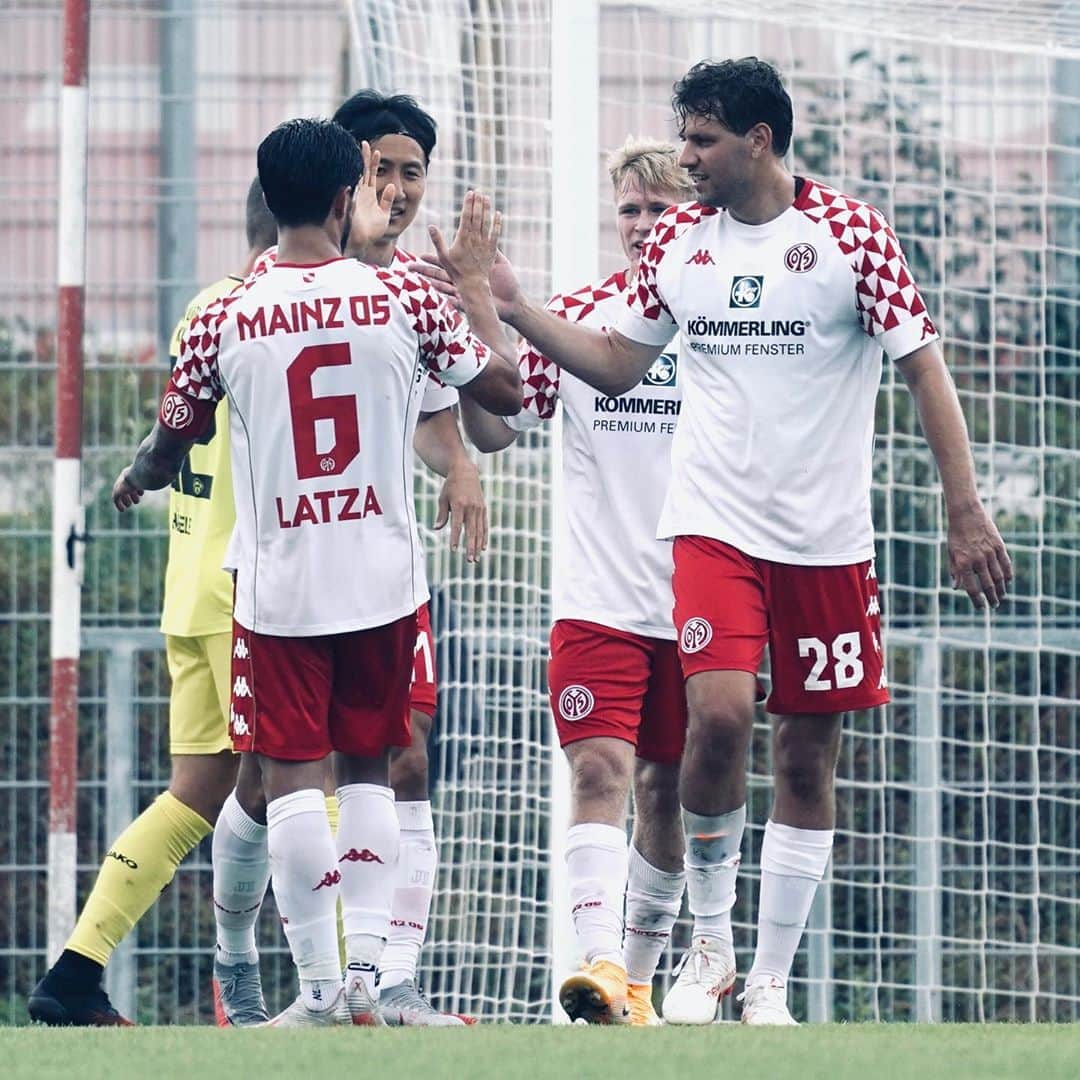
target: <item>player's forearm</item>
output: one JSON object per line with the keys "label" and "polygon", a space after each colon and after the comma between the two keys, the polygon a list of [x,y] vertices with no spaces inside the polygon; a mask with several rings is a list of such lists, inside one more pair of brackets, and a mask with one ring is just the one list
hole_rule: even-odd
{"label": "player's forearm", "polygon": [[461,400],[461,411],[463,426],[471,442],[483,453],[491,453],[504,449],[515,441],[518,433],[509,427],[502,418],[491,414],[470,398],[463,396]]}
{"label": "player's forearm", "polygon": [[476,469],[466,449],[452,408],[446,408],[422,418],[417,427],[414,438],[414,449],[425,465],[441,477],[448,477],[453,470],[463,468]]}
{"label": "player's forearm", "polygon": [[637,365],[618,355],[607,332],[576,325],[522,299],[507,315],[506,320],[539,352],[556,364],[604,394],[617,396],[637,385],[643,374]]}
{"label": "player's forearm", "polygon": [[515,352],[508,341],[495,307],[489,283],[485,278],[462,278],[457,284],[458,293],[472,332],[499,357],[516,366]]}
{"label": "player's forearm", "polygon": [[977,508],[979,504],[974,465],[966,424],[955,387],[937,347],[902,361],[900,366],[913,397],[926,440],[932,452],[940,474],[947,511],[950,517]]}
{"label": "player's forearm", "polygon": [[126,471],[127,478],[133,485],[143,490],[157,490],[167,486],[178,476],[184,460],[192,445],[192,441],[180,441],[164,436],[160,424],[156,424],[151,432],[140,445],[132,463]]}

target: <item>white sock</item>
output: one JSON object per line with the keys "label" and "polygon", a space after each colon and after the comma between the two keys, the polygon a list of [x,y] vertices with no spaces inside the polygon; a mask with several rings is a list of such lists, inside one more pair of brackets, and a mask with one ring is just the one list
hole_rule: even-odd
{"label": "white sock", "polygon": [[349,972],[359,970],[374,995],[376,982],[375,970],[388,935],[399,850],[399,825],[392,789],[380,785],[361,783],[338,788],[339,821],[337,842],[341,875],[342,919]]}
{"label": "white sock", "polygon": [[834,830],[807,830],[776,823],[770,820],[766,826],[761,855],[762,878],[759,908],[757,945],[753,964],[746,981],[747,985],[772,979],[786,985],[817,887],[824,875],[833,846]]}
{"label": "white sock", "polygon": [[599,960],[607,960],[623,966],[623,907],[628,871],[628,846],[624,829],[592,822],[572,826],[568,832],[566,858],[571,908],[579,949],[587,964]]}
{"label": "white sock", "polygon": [[626,897],[625,934],[623,953],[629,982],[637,984],[651,984],[661,956],[668,943],[672,929],[680,911],[686,879],[685,871],[665,872],[653,867],[632,844],[629,849],[629,858]]}
{"label": "white sock", "polygon": [[733,811],[717,815],[700,815],[684,809],[683,819],[687,845],[685,860],[689,909],[693,916],[692,938],[718,939],[730,947],[733,943],[731,912],[736,900],[736,880],[741,857],[740,850],[746,819],[745,805]]}
{"label": "white sock", "polygon": [[234,791],[228,796],[217,819],[212,839],[213,897],[218,955],[225,964],[258,963],[255,928],[270,876],[267,842],[267,827],[255,821],[241,808]]}
{"label": "white sock", "polygon": [[394,986],[408,979],[415,979],[419,956],[425,937],[432,901],[438,866],[438,850],[434,833],[431,803],[427,801],[399,801],[395,803],[400,827],[400,852],[395,880],[389,936],[379,962],[380,983],[383,988]]}
{"label": "white sock", "polygon": [[306,789],[272,800],[267,807],[268,849],[276,902],[293,958],[299,974],[303,999],[310,1009],[325,1009],[332,1005],[341,986],[341,973],[337,934],[336,909],[341,876],[337,868],[337,858],[326,812],[325,797],[320,789]]}

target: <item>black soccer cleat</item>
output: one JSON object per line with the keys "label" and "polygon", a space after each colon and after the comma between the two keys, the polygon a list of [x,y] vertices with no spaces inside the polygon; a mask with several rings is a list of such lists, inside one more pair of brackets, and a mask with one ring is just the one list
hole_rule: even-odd
{"label": "black soccer cleat", "polygon": [[[53,1026],[121,1027],[135,1026],[133,1022],[122,1016],[112,1005],[98,978],[91,982],[65,977],[63,959],[35,986],[28,999],[27,1006],[31,1020]],[[95,965],[100,973],[100,965]]]}

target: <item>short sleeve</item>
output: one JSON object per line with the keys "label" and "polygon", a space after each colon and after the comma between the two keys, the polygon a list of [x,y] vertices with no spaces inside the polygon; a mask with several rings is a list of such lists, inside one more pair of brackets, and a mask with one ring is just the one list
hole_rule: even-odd
{"label": "short sleeve", "polygon": [[381,269],[377,271],[378,278],[405,310],[418,337],[421,360],[429,372],[446,385],[459,387],[467,384],[485,368],[490,358],[490,350],[472,335],[460,314],[419,276],[411,272]]}
{"label": "short sleeve", "polygon": [[214,413],[217,403],[224,395],[218,364],[221,328],[226,318],[227,297],[212,303],[196,314],[180,337],[175,366],[159,407],[158,419],[162,425],[182,435],[196,437],[204,431]]}
{"label": "short sleeve", "polygon": [[437,377],[428,375],[422,399],[421,409],[422,413],[435,413],[456,406],[460,400],[457,390],[444,384]]}
{"label": "short sleeve", "polygon": [[654,346],[665,346],[676,334],[678,326],[662,296],[658,283],[658,267],[663,254],[663,248],[655,238],[662,217],[644,247],[636,278],[628,288],[626,305],[619,313],[612,328],[630,340]]}
{"label": "short sleeve", "polygon": [[940,337],[913,278],[899,242],[891,226],[879,211],[868,205],[859,208],[867,217],[866,227],[855,234],[861,238],[851,255],[851,264],[855,274],[856,305],[864,330],[877,341],[890,359],[899,359]]}

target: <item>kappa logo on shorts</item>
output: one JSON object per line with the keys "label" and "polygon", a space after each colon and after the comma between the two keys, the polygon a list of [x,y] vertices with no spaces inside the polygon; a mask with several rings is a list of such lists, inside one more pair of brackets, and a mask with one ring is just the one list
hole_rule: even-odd
{"label": "kappa logo on shorts", "polygon": [[713,634],[712,626],[706,619],[699,617],[693,617],[684,624],[680,638],[680,645],[683,652],[691,654],[701,651],[711,641]]}
{"label": "kappa logo on shorts", "polygon": [[568,722],[578,721],[588,716],[593,710],[595,703],[594,695],[589,689],[581,685],[572,685],[565,688],[559,696],[558,707],[560,715]]}
{"label": "kappa logo on shorts", "polygon": [[233,734],[238,737],[243,737],[250,734],[250,729],[244,717],[231,709],[231,726]]}
{"label": "kappa logo on shorts", "polygon": [[234,645],[233,656],[236,659],[248,659],[250,656],[250,652],[245,640],[242,637],[238,637]]}

